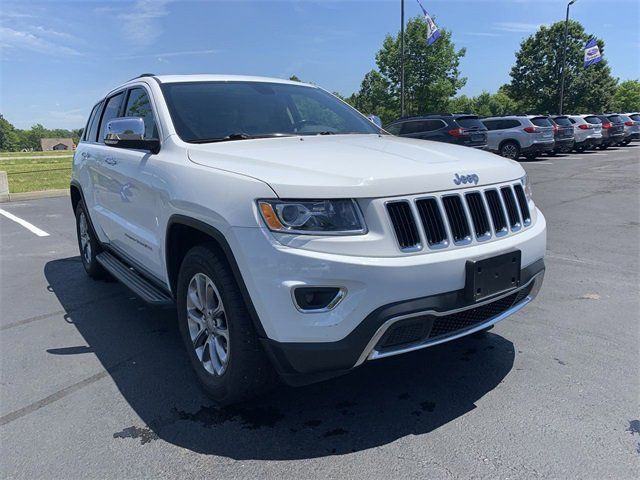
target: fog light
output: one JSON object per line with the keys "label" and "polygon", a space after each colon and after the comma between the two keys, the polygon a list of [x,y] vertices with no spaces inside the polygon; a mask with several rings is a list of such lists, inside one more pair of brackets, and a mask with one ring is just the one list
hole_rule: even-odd
{"label": "fog light", "polygon": [[293,291],[293,297],[294,303],[297,309],[303,312],[321,312],[328,311],[336,307],[346,295],[346,289],[339,287],[296,287]]}

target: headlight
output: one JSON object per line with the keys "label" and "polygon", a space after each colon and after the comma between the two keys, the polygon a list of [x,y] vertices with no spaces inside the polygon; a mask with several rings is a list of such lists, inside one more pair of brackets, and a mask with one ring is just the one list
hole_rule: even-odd
{"label": "headlight", "polygon": [[285,233],[317,235],[349,235],[366,233],[366,228],[359,208],[354,200],[348,199],[344,200],[258,200],[259,211],[270,230]]}
{"label": "headlight", "polygon": [[532,201],[532,190],[531,183],[529,179],[528,175],[526,175],[520,179],[521,183],[522,183],[525,194],[526,197],[528,201]]}

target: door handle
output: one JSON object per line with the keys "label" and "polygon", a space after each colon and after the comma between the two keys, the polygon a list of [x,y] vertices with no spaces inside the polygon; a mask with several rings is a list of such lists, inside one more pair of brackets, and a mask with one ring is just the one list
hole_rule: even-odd
{"label": "door handle", "polygon": [[90,153],[89,153],[85,151],[84,150],[81,154],[82,158],[86,160],[91,157]]}
{"label": "door handle", "polygon": [[114,157],[108,156],[109,157],[105,157],[105,163],[109,164],[110,165],[115,165],[118,163],[116,159]]}

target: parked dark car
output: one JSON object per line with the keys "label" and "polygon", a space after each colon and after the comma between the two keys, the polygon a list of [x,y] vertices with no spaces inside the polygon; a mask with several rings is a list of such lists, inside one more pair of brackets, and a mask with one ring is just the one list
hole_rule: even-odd
{"label": "parked dark car", "polygon": [[[618,114],[609,114],[605,117],[608,118],[616,132],[620,129],[621,135],[618,137],[616,133],[612,138],[617,139],[617,143],[612,143],[612,145],[618,145],[618,146],[623,144],[625,139],[625,120]],[[610,134],[611,137],[611,131]]]}
{"label": "parked dark car", "polygon": [[588,123],[596,125],[601,125],[603,138],[602,142],[598,147],[603,150],[613,145],[617,145],[624,137],[624,122],[616,123],[612,122],[607,115],[584,115],[583,118]]}
{"label": "parked dark car", "polygon": [[568,153],[573,149],[575,142],[574,129],[573,125],[568,116],[562,115],[555,116],[551,116],[549,120],[553,123],[554,129],[554,136],[555,144],[553,152],[551,154],[553,155],[557,153]]}
{"label": "parked dark car", "polygon": [[402,118],[393,122],[385,127],[388,132],[394,135],[405,137],[436,141],[484,149],[487,145],[487,130],[480,120],[478,116],[470,114],[445,114],[427,114],[419,116]]}

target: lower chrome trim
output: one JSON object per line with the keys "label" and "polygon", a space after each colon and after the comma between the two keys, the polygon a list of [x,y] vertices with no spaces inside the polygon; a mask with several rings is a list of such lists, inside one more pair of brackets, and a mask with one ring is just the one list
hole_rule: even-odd
{"label": "lower chrome trim", "polygon": [[[544,276],[544,270],[535,276],[528,282],[520,287],[486,301],[473,304],[466,307],[442,312],[432,310],[428,310],[400,316],[389,319],[378,329],[365,348],[354,367],[359,366],[367,360],[373,360],[401,354],[440,344],[477,332],[495,324],[520,310],[534,299],[540,291]],[[396,350],[381,352],[374,349],[380,339],[393,324],[405,319],[425,315],[444,316],[478,307],[498,300],[513,294],[528,287],[534,283],[529,294],[522,301],[506,310],[500,314],[476,326],[442,338],[430,339],[400,347]]]}

